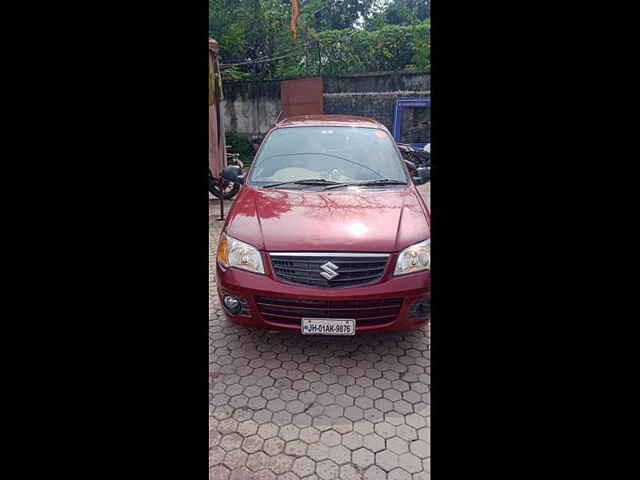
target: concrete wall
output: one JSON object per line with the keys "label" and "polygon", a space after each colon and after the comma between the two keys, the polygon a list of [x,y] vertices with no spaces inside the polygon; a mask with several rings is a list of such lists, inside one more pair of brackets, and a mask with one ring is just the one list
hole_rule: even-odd
{"label": "concrete wall", "polygon": [[[387,72],[354,74],[324,77],[324,113],[355,115],[371,117],[381,122],[391,130],[393,122],[395,99],[399,97],[422,97],[430,95],[430,73],[425,71],[416,72]],[[250,137],[263,135],[273,124],[282,110],[280,99],[280,81],[239,81],[237,82],[225,82],[224,87],[225,98],[222,103],[225,119],[225,129]]]}
{"label": "concrete wall", "polygon": [[428,72],[422,71],[418,72],[390,72],[355,74],[325,78],[325,87],[324,102],[325,112],[331,114],[345,114],[362,116],[374,118],[384,124],[391,131],[393,126],[395,101],[398,97],[424,97],[430,95],[430,76]]}
{"label": "concrete wall", "polygon": [[248,137],[264,134],[275,122],[282,109],[280,98],[280,81],[255,81],[251,82],[239,81],[237,82],[225,82],[223,86],[224,94],[224,99],[221,103],[223,110],[225,126],[225,131],[232,131]]}

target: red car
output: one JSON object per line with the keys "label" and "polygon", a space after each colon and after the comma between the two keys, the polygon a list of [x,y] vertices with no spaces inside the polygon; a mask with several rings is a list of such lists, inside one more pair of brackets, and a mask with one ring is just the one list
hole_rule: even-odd
{"label": "red car", "polygon": [[430,317],[430,214],[415,185],[428,182],[426,169],[409,170],[388,130],[375,120],[359,117],[320,115],[289,118],[277,124],[267,134],[246,177],[237,166],[227,167],[222,174],[224,178],[243,185],[227,217],[219,242],[217,257],[217,287],[225,313],[233,322],[246,326],[294,330],[302,334],[347,335],[369,331],[407,330],[424,326]]}

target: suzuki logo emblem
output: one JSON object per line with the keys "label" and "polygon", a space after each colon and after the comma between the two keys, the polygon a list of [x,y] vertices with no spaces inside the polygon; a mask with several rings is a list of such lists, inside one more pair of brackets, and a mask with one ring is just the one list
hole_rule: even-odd
{"label": "suzuki logo emblem", "polygon": [[330,280],[334,278],[340,274],[334,270],[336,270],[340,268],[331,262],[326,263],[320,267],[323,271],[319,273],[321,275],[328,280]]}

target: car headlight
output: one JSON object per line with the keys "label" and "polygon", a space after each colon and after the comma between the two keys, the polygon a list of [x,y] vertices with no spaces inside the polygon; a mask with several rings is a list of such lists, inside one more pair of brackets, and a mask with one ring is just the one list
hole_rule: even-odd
{"label": "car headlight", "polygon": [[264,268],[260,252],[254,247],[222,233],[219,241],[217,253],[218,261],[226,267],[233,267],[257,273],[264,274]]}
{"label": "car headlight", "polygon": [[426,270],[430,270],[430,239],[410,246],[403,250],[400,254],[397,261],[394,275],[402,275]]}

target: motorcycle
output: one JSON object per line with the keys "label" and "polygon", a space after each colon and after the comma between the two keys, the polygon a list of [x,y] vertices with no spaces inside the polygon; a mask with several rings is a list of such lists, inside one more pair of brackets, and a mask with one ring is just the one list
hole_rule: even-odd
{"label": "motorcycle", "polygon": [[430,144],[427,144],[423,150],[418,150],[409,144],[399,143],[397,145],[406,163],[412,171],[418,168],[423,167],[430,171],[431,162],[430,159]]}
{"label": "motorcycle", "polygon": [[[222,197],[226,200],[230,200],[236,195],[240,188],[240,184],[223,179],[218,179],[213,176],[211,170],[209,170],[209,176],[208,189],[211,194],[218,198],[221,198],[220,185],[220,180],[222,184]],[[226,153],[226,166],[236,165],[243,169],[244,165],[240,158],[240,154],[236,153]]]}

